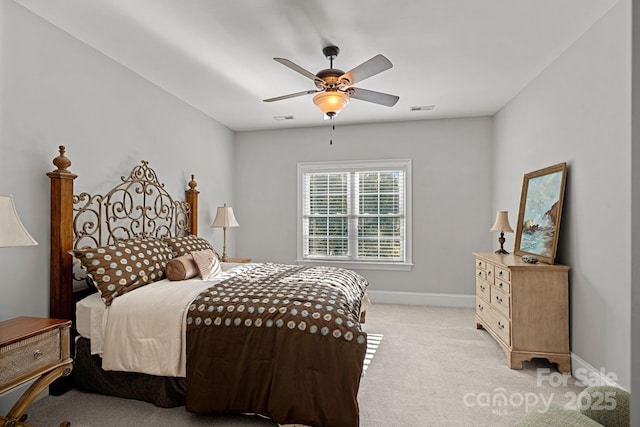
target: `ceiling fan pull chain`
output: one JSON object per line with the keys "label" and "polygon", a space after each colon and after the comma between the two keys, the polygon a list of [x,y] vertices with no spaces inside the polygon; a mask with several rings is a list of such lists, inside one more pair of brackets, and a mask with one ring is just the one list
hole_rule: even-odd
{"label": "ceiling fan pull chain", "polygon": [[334,118],[332,115],[330,118],[331,122],[330,139],[330,145],[334,144],[333,143],[332,138],[333,140],[333,130],[335,129]]}

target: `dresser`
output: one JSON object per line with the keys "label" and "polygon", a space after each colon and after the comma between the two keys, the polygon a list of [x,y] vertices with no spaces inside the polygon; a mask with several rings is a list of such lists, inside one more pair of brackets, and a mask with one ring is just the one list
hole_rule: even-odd
{"label": "dresser", "polygon": [[[0,425],[28,426],[24,421],[26,417],[26,411],[35,398],[51,384],[54,380],[71,372],[73,361],[70,356],[70,321],[35,317],[18,317],[0,323],[0,394],[10,390],[35,378],[37,380],[27,389],[10,410],[6,416],[0,416]],[[69,425],[66,421],[60,425]]]}
{"label": "dresser", "polygon": [[505,353],[507,364],[511,369],[522,369],[522,361],[528,361],[534,358],[544,358],[558,365],[559,372],[571,373],[569,333],[568,266],[556,264],[552,265],[541,263],[532,264],[523,262],[521,257],[512,254],[472,253],[475,257],[476,309],[475,319],[477,328],[483,328],[494,337]]}

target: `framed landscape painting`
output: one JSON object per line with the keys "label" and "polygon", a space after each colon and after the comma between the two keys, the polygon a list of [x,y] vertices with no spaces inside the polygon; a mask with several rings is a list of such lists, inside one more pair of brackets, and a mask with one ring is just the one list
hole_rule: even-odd
{"label": "framed landscape painting", "polygon": [[521,256],[526,255],[534,256],[540,261],[550,264],[554,263],[556,253],[566,177],[566,163],[561,163],[525,174],[522,188],[515,242],[515,255]]}

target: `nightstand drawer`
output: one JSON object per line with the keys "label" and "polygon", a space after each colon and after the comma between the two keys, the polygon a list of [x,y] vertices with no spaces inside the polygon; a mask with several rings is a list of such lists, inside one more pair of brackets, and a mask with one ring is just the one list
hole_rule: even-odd
{"label": "nightstand drawer", "polygon": [[60,329],[55,329],[11,344],[4,347],[0,348],[0,385],[8,384],[22,377],[30,375],[33,371],[38,371],[62,360],[61,357],[61,346]]}

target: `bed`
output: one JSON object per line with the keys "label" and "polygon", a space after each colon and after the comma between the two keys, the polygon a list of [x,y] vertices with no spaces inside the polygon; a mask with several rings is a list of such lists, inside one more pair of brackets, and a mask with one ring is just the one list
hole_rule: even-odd
{"label": "bed", "polygon": [[[198,192],[193,175],[182,202],[169,195],[145,160],[109,192],[101,195],[73,194],[75,175],[68,170],[71,164],[62,146],[53,162],[57,169],[47,174],[51,181],[51,255],[50,316],[73,320],[77,336],[74,370],[69,381],[60,383],[51,391],[58,394],[73,386],[94,392],[147,401],[163,407],[182,406],[196,414],[255,414],[268,417],[280,424],[300,424],[317,427],[359,426],[359,414],[357,397],[366,349],[367,336],[360,326],[366,306],[367,280],[353,271],[331,267],[314,267],[273,263],[221,264],[213,247],[197,235]],[[171,277],[169,266],[182,265],[181,276]],[[184,271],[198,271],[197,277],[188,277]]]}

